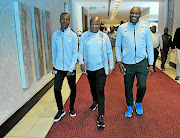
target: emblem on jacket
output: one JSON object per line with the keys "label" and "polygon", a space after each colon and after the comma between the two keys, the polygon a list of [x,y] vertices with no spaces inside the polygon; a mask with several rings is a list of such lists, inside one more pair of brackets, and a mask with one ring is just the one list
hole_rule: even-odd
{"label": "emblem on jacket", "polygon": [[139,29],[141,30],[139,31],[144,32],[144,29],[142,28]]}
{"label": "emblem on jacket", "polygon": [[71,41],[71,37],[68,37],[67,40],[70,41]]}

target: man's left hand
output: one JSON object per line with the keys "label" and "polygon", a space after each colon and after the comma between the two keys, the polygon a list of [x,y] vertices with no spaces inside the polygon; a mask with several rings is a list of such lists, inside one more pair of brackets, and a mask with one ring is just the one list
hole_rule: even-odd
{"label": "man's left hand", "polygon": [[112,69],[109,69],[109,76],[111,76],[113,71]]}
{"label": "man's left hand", "polygon": [[69,72],[68,70],[67,75],[67,77],[71,76],[73,72]]}
{"label": "man's left hand", "polygon": [[175,53],[175,49],[171,49],[172,52]]}
{"label": "man's left hand", "polygon": [[148,70],[149,70],[149,74],[150,76],[153,75],[154,71],[153,67],[151,65]]}

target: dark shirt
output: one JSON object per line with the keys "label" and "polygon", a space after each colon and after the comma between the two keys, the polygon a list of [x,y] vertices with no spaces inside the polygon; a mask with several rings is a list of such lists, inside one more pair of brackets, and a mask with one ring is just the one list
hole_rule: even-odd
{"label": "dark shirt", "polygon": [[167,51],[169,51],[169,47],[172,47],[172,37],[168,34],[164,34],[162,35],[163,45],[163,51],[169,52]]}
{"label": "dark shirt", "polygon": [[173,41],[173,45],[172,49],[174,49],[176,45],[176,48],[180,49],[180,28],[177,28],[175,33]]}

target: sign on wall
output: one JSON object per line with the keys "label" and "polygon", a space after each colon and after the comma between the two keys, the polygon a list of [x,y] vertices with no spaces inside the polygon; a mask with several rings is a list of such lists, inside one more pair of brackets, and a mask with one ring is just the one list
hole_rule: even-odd
{"label": "sign on wall", "polygon": [[89,8],[91,9],[89,10],[105,10],[105,7],[101,6],[94,6]]}

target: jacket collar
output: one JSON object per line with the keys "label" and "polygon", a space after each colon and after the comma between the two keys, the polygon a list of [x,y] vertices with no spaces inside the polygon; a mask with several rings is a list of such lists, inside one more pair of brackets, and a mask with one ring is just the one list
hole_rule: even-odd
{"label": "jacket collar", "polygon": [[[128,24],[130,26],[134,26],[132,23],[132,21],[131,23],[129,19]],[[141,22],[138,21],[135,26],[139,26],[139,23]]]}
{"label": "jacket collar", "polygon": [[[64,32],[68,32],[70,30],[69,26],[68,28],[64,30]],[[62,32],[61,27],[58,31],[59,34]]]}
{"label": "jacket collar", "polygon": [[[96,32],[99,33],[100,36],[103,37],[103,32],[101,31]],[[91,35],[92,32],[90,32],[90,29],[87,33],[88,36]]]}

